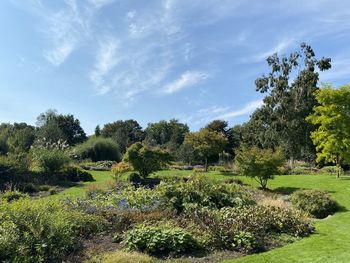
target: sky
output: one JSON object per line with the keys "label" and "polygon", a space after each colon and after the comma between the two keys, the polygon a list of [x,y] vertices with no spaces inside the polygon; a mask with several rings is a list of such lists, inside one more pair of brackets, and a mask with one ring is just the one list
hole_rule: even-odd
{"label": "sky", "polygon": [[282,55],[297,50],[301,41],[310,44],[318,57],[332,57],[332,69],[320,75],[320,82],[330,82],[337,86],[350,83],[350,1],[344,0],[219,0],[56,0],[0,0],[0,122],[26,122],[34,125],[38,115],[49,109],[56,109],[59,113],[72,114],[81,121],[82,126],[88,134],[92,134],[95,126],[122,119],[136,119],[144,128],[150,122],[175,118],[188,124],[191,130],[196,130],[215,118],[228,121],[230,126],[247,121],[251,113],[260,106],[264,95],[255,91],[254,79],[269,71],[266,62],[266,57],[276,52]]}

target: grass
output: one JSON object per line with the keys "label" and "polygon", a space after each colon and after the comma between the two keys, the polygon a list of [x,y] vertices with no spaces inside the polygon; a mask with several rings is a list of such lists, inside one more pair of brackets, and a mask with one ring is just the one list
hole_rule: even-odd
{"label": "grass", "polygon": [[[338,213],[326,219],[315,221],[316,233],[309,237],[283,247],[259,254],[255,254],[236,259],[224,261],[226,263],[255,263],[274,262],[278,263],[289,262],[308,262],[312,263],[319,262],[325,263],[330,262],[350,262],[350,224],[349,226],[350,218],[350,177],[344,177],[337,180],[334,175],[290,175],[286,176],[278,176],[269,182],[268,187],[274,191],[283,194],[290,194],[297,189],[306,188],[314,188],[328,191],[339,204],[344,207],[344,211]],[[76,186],[69,188],[55,196],[60,197],[64,197],[68,196],[73,197],[83,196],[89,185],[96,185],[104,187],[111,178],[111,172],[100,172],[96,171],[92,173],[96,181],[92,182],[82,183]],[[236,178],[241,180],[245,183],[257,186],[256,182],[249,178],[227,174],[221,174],[217,172],[207,172],[199,175],[205,176],[214,180],[222,180],[232,178]],[[194,173],[191,171],[162,171],[155,174],[156,177],[167,177],[175,175],[182,176],[188,176]]]}
{"label": "grass", "polygon": [[108,181],[112,180],[112,172],[108,171],[88,171],[92,174],[95,181],[91,182],[82,182],[72,187],[70,187],[59,193],[55,195],[50,196],[49,198],[60,198],[71,197],[75,198],[76,197],[80,197],[84,196],[85,193],[88,188],[88,187],[93,185],[102,188],[107,187]]}

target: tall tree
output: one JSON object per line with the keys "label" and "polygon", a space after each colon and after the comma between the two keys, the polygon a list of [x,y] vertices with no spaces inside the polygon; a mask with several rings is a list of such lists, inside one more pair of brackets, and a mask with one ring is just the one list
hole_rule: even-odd
{"label": "tall tree", "polygon": [[129,119],[131,120],[118,120],[118,121],[106,124],[101,131],[101,136],[112,138],[119,146],[120,152],[125,153],[127,147],[137,142],[141,142],[144,137],[144,133],[142,128],[136,120]]}
{"label": "tall tree", "polygon": [[184,143],[192,146],[196,153],[200,156],[203,161],[205,165],[206,172],[208,168],[208,158],[213,155],[218,154],[224,151],[226,145],[227,145],[228,141],[222,134],[217,132],[208,130],[204,128],[197,132],[190,133],[186,134],[185,138]]}
{"label": "tall tree", "polygon": [[347,85],[334,90],[331,86],[327,86],[319,90],[316,94],[316,98],[319,104],[319,105],[314,108],[314,112],[306,119],[311,123],[318,126],[316,130],[312,132],[311,138],[316,146],[317,151],[317,161],[324,160],[328,162],[334,162],[338,168],[337,177],[339,177],[340,165],[342,161],[346,161],[349,165],[350,161],[350,85]]}
{"label": "tall tree", "polygon": [[266,111],[270,112],[270,114],[264,114],[261,116],[268,125],[265,129],[274,131],[269,133],[277,137],[282,146],[285,150],[287,155],[291,160],[302,157],[307,153],[312,153],[314,150],[309,134],[315,128],[313,124],[307,122],[305,119],[312,111],[313,107],[317,104],[314,93],[318,89],[317,84],[319,77],[317,70],[323,71],[331,68],[331,58],[325,58],[317,59],[313,50],[309,45],[302,43],[300,51],[291,53],[289,56],[278,56],[276,53],[266,59],[271,71],[268,75],[264,75],[255,81],[257,91],[268,94],[264,99],[264,104],[260,113]]}
{"label": "tall tree", "polygon": [[155,146],[159,146],[159,147],[168,149],[170,152],[174,153],[180,147],[184,140],[185,136],[189,131],[189,127],[185,124],[181,123],[175,119],[171,119],[173,120],[167,121],[163,120],[159,122],[155,123],[149,123],[147,128],[145,130],[146,137],[145,138],[145,142],[151,145]]}
{"label": "tall tree", "polygon": [[54,110],[48,110],[48,111],[39,115],[37,119],[37,124],[39,128],[39,137],[44,138],[48,141],[55,141],[62,140],[66,141],[69,145],[73,145],[86,141],[87,137],[83,129],[80,125],[80,121],[74,118],[74,116],[70,114],[65,115],[59,114]]}

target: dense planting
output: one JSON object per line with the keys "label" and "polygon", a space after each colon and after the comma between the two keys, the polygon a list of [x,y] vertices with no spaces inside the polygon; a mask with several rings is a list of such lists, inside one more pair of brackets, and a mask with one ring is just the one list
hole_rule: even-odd
{"label": "dense planting", "polygon": [[314,190],[299,190],[292,194],[291,199],[292,204],[298,209],[305,212],[314,217],[319,218],[323,218],[329,215],[334,213],[338,208],[337,202],[330,198],[329,194],[323,191],[312,189]]}

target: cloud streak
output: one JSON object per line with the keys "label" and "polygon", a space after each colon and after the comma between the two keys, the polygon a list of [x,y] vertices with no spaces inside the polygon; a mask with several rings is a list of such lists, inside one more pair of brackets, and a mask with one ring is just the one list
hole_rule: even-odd
{"label": "cloud streak", "polygon": [[166,85],[165,86],[163,92],[167,94],[172,94],[180,91],[187,88],[195,86],[199,84],[207,79],[209,75],[205,72],[199,71],[186,71],[176,80]]}

